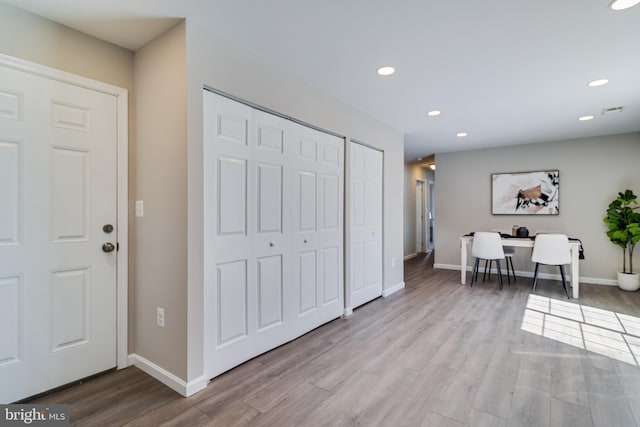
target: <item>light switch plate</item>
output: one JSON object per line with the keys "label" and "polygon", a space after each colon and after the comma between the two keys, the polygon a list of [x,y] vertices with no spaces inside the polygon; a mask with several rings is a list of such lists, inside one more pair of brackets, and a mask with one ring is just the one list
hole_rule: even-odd
{"label": "light switch plate", "polygon": [[157,314],[156,322],[159,327],[164,327],[165,325],[165,312],[164,308],[160,307],[157,307],[157,309],[156,316]]}
{"label": "light switch plate", "polygon": [[136,200],[135,207],[136,211],[135,213],[136,217],[144,217],[144,203],[142,200],[138,200],[137,202]]}

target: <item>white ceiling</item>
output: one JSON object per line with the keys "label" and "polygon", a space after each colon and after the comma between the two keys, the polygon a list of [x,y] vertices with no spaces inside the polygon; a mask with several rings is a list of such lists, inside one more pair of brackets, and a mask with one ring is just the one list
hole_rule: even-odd
{"label": "white ceiling", "polygon": [[[303,80],[405,134],[405,158],[409,160],[434,153],[640,131],[640,5],[621,13],[608,10],[608,0],[486,0],[482,1],[386,0],[252,0],[5,0],[3,1],[134,51],[176,22],[176,18],[192,19],[211,27],[215,32]],[[376,76],[377,67],[391,64],[398,72],[387,78]],[[589,80],[608,77],[610,84],[595,88],[586,87]],[[603,108],[625,106],[622,113],[601,115]],[[429,118],[425,113],[433,108],[443,111],[439,117]],[[582,123],[576,118],[590,113],[595,119]],[[467,138],[456,138],[457,132],[468,132]]]}

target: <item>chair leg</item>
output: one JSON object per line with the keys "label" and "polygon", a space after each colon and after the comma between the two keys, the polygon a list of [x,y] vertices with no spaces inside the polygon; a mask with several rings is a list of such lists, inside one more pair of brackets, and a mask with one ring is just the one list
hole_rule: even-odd
{"label": "chair leg", "polygon": [[563,265],[559,265],[560,270],[562,279],[563,286],[568,299],[570,299],[568,288],[567,284]]}
{"label": "chair leg", "polygon": [[483,281],[484,283],[486,278],[487,272],[487,264],[489,267],[489,281],[490,279],[491,269],[492,261],[490,260],[485,260],[485,263],[483,277]]}
{"label": "chair leg", "polygon": [[509,269],[510,271],[509,262],[509,257],[505,257],[505,261],[507,270],[507,275],[508,283],[510,286],[511,279],[510,281],[510,276]]}
{"label": "chair leg", "polygon": [[534,275],[532,290],[532,293],[535,293],[535,291],[537,283],[538,273],[539,267],[539,263],[536,263],[536,265]]}
{"label": "chair leg", "polygon": [[516,282],[516,278],[515,271],[513,264],[512,257],[508,257],[507,260],[507,262],[510,262],[511,266],[511,271],[513,275],[514,283]]}
{"label": "chair leg", "polygon": [[499,289],[502,290],[503,284],[501,269],[500,261],[498,258],[496,261],[498,273]]}
{"label": "chair leg", "polygon": [[474,267],[472,271],[472,275],[470,285],[471,288],[473,286],[474,280],[477,280],[477,272],[479,263],[479,259],[477,258],[476,258],[474,263]]}

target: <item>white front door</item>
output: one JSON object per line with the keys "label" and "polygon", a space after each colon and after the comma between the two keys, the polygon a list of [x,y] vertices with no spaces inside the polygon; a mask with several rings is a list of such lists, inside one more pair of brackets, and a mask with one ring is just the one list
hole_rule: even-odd
{"label": "white front door", "polygon": [[379,151],[351,141],[350,146],[350,169],[351,175],[350,192],[350,247],[350,281],[351,309],[355,308],[382,295],[382,189],[383,153]]}
{"label": "white front door", "polygon": [[116,190],[117,98],[113,96],[8,68],[0,68],[0,403],[12,402],[115,367],[116,363],[116,251],[105,252],[102,245],[108,242],[116,246]]}

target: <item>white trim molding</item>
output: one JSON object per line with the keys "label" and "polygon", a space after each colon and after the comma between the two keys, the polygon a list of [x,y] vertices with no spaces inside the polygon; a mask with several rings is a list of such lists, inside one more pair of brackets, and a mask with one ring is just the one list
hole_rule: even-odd
{"label": "white trim molding", "polygon": [[191,381],[187,382],[168,371],[158,365],[135,353],[128,356],[128,365],[136,367],[164,384],[183,396],[188,397],[206,388],[209,381],[203,375]]}
{"label": "white trim molding", "polygon": [[417,257],[417,253],[413,253],[411,254],[405,255],[404,257],[404,261],[406,261]]}
{"label": "white trim molding", "polygon": [[382,293],[382,296],[386,298],[387,297],[405,288],[405,283],[404,281],[402,282],[397,284],[388,289],[384,289]]}
{"label": "white trim molding", "polygon": [[[460,271],[460,265],[458,264],[456,265],[448,264],[434,263],[434,268],[436,269],[440,269],[453,270]],[[467,266],[466,270],[468,271],[472,271],[472,267],[468,266]]]}
{"label": "white trim molding", "polygon": [[[580,277],[578,282],[583,283],[610,286],[617,286],[617,281],[613,279],[607,279],[588,277]],[[441,264],[434,264],[434,268],[441,269],[460,271],[460,265],[450,264]],[[538,276],[540,279],[544,279],[560,281],[562,280],[560,274],[539,273]],[[533,278],[533,272],[525,271],[516,271],[515,274],[518,277],[522,277]],[[471,272],[473,267],[467,265],[466,271]],[[491,272],[493,274],[497,274],[497,269],[492,267]]]}

